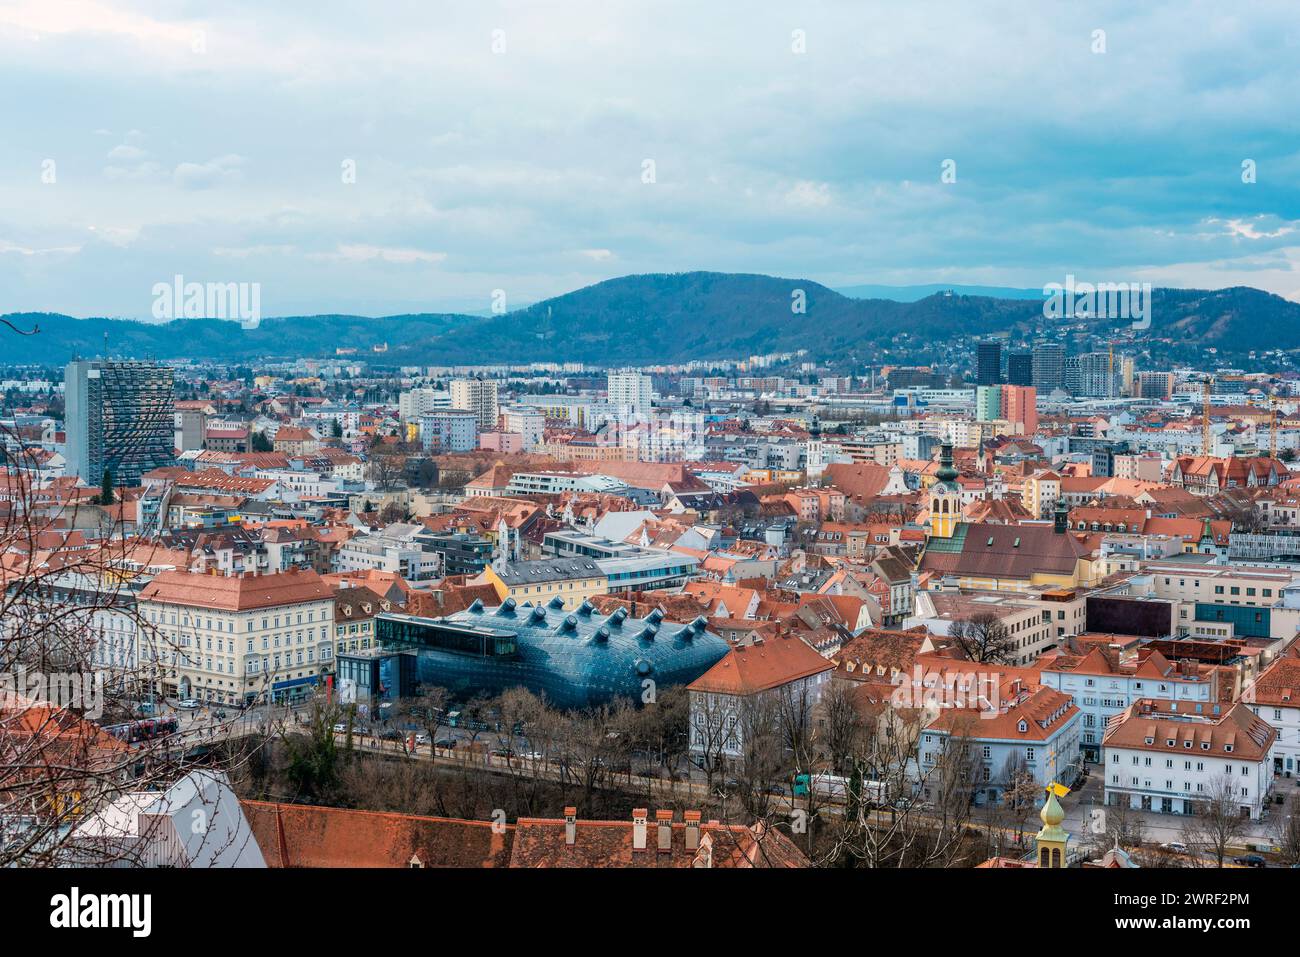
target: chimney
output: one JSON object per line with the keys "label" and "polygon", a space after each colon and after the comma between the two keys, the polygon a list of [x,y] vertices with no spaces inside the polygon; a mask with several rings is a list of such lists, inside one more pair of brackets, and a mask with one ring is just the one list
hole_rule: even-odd
{"label": "chimney", "polygon": [[659,853],[672,853],[672,826],[673,812],[669,810],[660,810],[656,812],[657,828],[657,848]]}
{"label": "chimney", "polygon": [[698,850],[700,843],[700,832],[701,812],[697,810],[688,810],[684,812],[685,828],[685,849],[689,852],[694,852]]}
{"label": "chimney", "polygon": [[576,838],[576,807],[572,806],[566,806],[564,810],[565,820],[565,842],[566,846],[574,846]]}
{"label": "chimney", "polygon": [[647,809],[639,808],[633,810],[633,850],[645,851],[647,847]]}

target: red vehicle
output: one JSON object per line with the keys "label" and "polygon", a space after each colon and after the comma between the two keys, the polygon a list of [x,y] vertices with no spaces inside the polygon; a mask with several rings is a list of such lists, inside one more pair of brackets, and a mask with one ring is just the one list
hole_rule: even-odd
{"label": "red vehicle", "polygon": [[102,730],[120,740],[130,744],[161,738],[176,733],[179,729],[178,718],[150,718],[108,726]]}

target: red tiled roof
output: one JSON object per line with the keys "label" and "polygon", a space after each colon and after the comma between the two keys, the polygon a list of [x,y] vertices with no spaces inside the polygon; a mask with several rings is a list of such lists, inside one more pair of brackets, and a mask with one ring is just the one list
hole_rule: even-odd
{"label": "red tiled roof", "polygon": [[286,572],[264,575],[230,576],[192,573],[178,570],[165,571],[156,576],[140,593],[139,600],[200,607],[229,611],[239,611],[332,599],[334,592],[320,576],[310,570],[294,569]]}

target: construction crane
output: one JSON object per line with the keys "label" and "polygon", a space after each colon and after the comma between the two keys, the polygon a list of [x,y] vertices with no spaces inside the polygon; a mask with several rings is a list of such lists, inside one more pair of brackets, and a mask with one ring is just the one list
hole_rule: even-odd
{"label": "construction crane", "polygon": [[1211,420],[1210,416],[1211,404],[1211,387],[1212,379],[1208,377],[1202,381],[1203,391],[1202,414],[1202,455],[1207,456],[1211,455],[1212,441]]}

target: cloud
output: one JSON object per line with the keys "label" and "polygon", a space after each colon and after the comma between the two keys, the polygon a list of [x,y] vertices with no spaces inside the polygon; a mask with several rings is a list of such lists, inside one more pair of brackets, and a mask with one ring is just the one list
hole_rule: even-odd
{"label": "cloud", "polygon": [[441,263],[447,258],[446,253],[407,248],[393,248],[362,244],[342,244],[334,254],[324,254],[321,258],[353,263],[363,263],[375,260],[397,264],[416,264],[420,263],[431,264]]}
{"label": "cloud", "polygon": [[[901,5],[886,17],[870,5],[812,4],[792,24],[787,4],[755,0],[741,18],[717,5],[675,0],[646,5],[570,0],[561,19],[552,5],[489,0],[474,4],[379,7],[359,19],[331,0],[315,15],[250,0],[148,4],[141,0],[0,0],[0,85],[20,89],[38,75],[43,96],[14,99],[5,115],[6,138],[59,161],[59,183],[45,186],[20,159],[0,157],[0,234],[24,250],[86,249],[58,270],[11,269],[2,276],[7,303],[42,303],[77,314],[132,313],[143,277],[219,270],[239,258],[257,270],[268,296],[323,312],[346,300],[407,308],[430,297],[427,266],[437,266],[439,296],[481,302],[495,287],[532,300],[623,273],[710,269],[803,276],[829,284],[950,282],[1039,287],[1068,273],[1127,277],[1149,269],[1201,287],[1243,281],[1292,295],[1300,153],[1276,106],[1300,98],[1300,35],[1289,0],[1257,0],[1244,16],[1205,0],[1175,6],[1100,0],[1087,8],[997,0],[978,10],[957,3]],[[1092,30],[1107,28],[1107,53],[1091,53]],[[1240,182],[1244,158],[1257,161],[1258,183]],[[790,50],[793,27],[806,31],[806,54]],[[940,182],[941,162],[955,160],[956,182]],[[343,159],[356,160],[355,183],[340,176]],[[506,52],[492,52],[495,29],[505,30]],[[654,183],[642,180],[644,159],[655,160]]]}
{"label": "cloud", "polygon": [[829,183],[817,183],[805,180],[800,180],[785,195],[785,201],[791,205],[809,207],[824,207],[829,205],[831,200]]}
{"label": "cloud", "polygon": [[183,162],[177,165],[173,171],[172,178],[176,185],[184,189],[198,190],[238,183],[242,177],[243,158],[232,153],[203,163]]}

